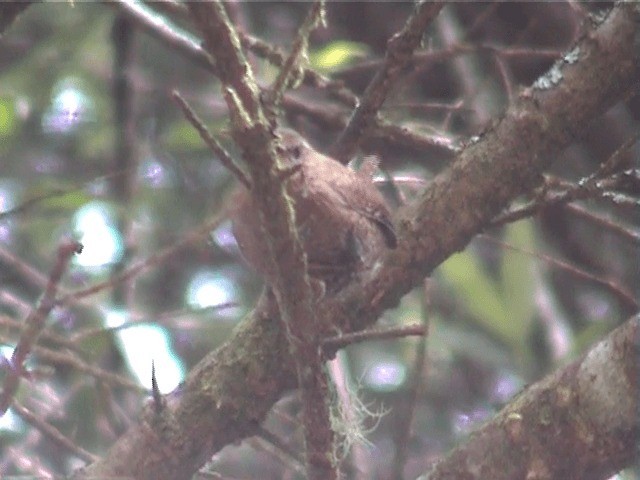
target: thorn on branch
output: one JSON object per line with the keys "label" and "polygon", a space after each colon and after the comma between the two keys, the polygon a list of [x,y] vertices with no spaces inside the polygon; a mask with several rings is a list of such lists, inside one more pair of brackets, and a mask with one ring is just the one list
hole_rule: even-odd
{"label": "thorn on branch", "polygon": [[152,359],[151,371],[152,389],[152,394],[154,410],[157,416],[161,414],[165,407],[165,402],[159,389],[156,376],[155,369],[155,364]]}

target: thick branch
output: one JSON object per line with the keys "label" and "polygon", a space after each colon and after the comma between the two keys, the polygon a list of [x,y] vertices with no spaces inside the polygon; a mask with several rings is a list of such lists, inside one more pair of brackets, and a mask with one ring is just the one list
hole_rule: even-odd
{"label": "thick branch", "polygon": [[343,314],[353,321],[352,328],[359,329],[386,309],[397,305],[399,299],[452,253],[460,250],[518,195],[528,192],[539,182],[540,176],[560,151],[582,135],[593,120],[638,87],[640,72],[640,29],[638,23],[640,12],[637,4],[618,4],[603,22],[580,39],[565,60],[559,61],[547,75],[522,92],[499,121],[475,143],[467,147],[447,170],[437,176],[418,201],[403,210],[397,222],[400,229],[399,247],[386,259],[384,266],[374,279],[360,289],[349,292],[336,305],[334,316],[341,317],[337,310],[347,308]]}
{"label": "thick branch", "polygon": [[[318,309],[328,307],[345,331],[359,329],[373,322],[384,309],[397,304],[401,296],[420,281],[448,256],[464,247],[486,223],[517,196],[530,190],[555,154],[584,132],[589,123],[626,95],[637,83],[640,73],[639,31],[640,13],[636,4],[617,5],[607,19],[576,46],[577,60],[558,66],[562,79],[547,89],[528,88],[505,114],[502,120],[477,143],[467,148],[450,168],[437,178],[416,204],[404,210],[398,223],[401,232],[398,249],[368,281],[354,287],[330,305],[318,305]],[[158,425],[152,408],[145,408],[138,424],[117,441],[104,459],[86,468],[76,478],[92,478],[118,475],[142,479],[187,479],[215,452],[226,445],[253,434],[275,401],[295,383],[294,365],[286,351],[286,341],[272,312],[268,312],[263,302],[224,346],[207,356],[190,374],[182,388],[170,395],[163,423]]]}
{"label": "thick branch", "polygon": [[436,465],[426,478],[433,480],[459,478],[468,480],[489,478],[497,480],[520,478],[558,478],[600,479],[607,478],[634,461],[640,433],[640,417],[637,410],[638,384],[640,377],[640,316],[636,316],[617,329],[594,347],[587,355],[531,386],[517,397],[490,422]]}

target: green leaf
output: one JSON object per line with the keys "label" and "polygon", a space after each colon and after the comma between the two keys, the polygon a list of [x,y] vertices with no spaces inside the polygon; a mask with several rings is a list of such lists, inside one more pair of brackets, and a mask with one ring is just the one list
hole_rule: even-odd
{"label": "green leaf", "polygon": [[526,251],[533,251],[535,244],[535,238],[533,226],[531,221],[519,221],[507,227],[505,240],[507,244],[524,251],[519,251],[507,248],[504,253],[501,268],[501,289],[504,294],[504,300],[511,317],[511,321],[519,325],[522,330],[523,335],[528,335],[535,312],[534,295],[534,282],[536,278],[535,268],[535,259]]}
{"label": "green leaf", "polygon": [[477,322],[491,333],[510,346],[519,341],[517,330],[512,328],[510,321],[510,315],[504,302],[501,293],[497,284],[487,273],[481,265],[477,257],[468,250],[451,257],[439,268],[448,283],[454,287],[460,301],[464,302],[466,308]]}
{"label": "green leaf", "polygon": [[369,51],[367,46],[361,43],[345,41],[335,41],[328,44],[316,52],[311,53],[310,60],[311,66],[324,71],[333,70],[348,64],[355,58],[365,56]]}
{"label": "green leaf", "polygon": [[42,207],[45,209],[69,211],[73,211],[89,202],[93,200],[93,198],[85,192],[76,190],[58,195],[53,195],[42,202]]}
{"label": "green leaf", "polygon": [[[180,150],[180,151],[195,150],[202,150],[208,148],[194,127],[185,120],[179,120],[170,127],[163,136],[163,144],[166,148]],[[214,136],[216,136],[215,129],[210,128],[210,130]]]}
{"label": "green leaf", "polygon": [[8,136],[14,133],[16,126],[16,119],[14,105],[12,100],[3,97],[0,101],[0,136]]}

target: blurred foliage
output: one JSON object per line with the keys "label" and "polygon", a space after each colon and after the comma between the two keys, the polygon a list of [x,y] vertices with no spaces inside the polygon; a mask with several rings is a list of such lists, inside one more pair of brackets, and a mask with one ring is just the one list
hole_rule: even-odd
{"label": "blurred foliage", "polygon": [[[534,312],[533,291],[531,287],[531,281],[533,277],[532,260],[525,254],[509,249],[505,251],[501,259],[497,278],[493,277],[487,269],[482,267],[482,260],[471,248],[450,258],[439,268],[444,280],[451,284],[455,292],[456,298],[459,298],[473,319],[490,334],[506,344],[519,357],[525,355],[530,334],[530,328]],[[533,250],[533,230],[530,222],[518,222],[507,227],[504,237],[506,242],[513,247]]]}
{"label": "blurred foliage", "polygon": [[310,59],[311,66],[322,71],[331,71],[347,65],[351,63],[358,58],[364,57],[368,52],[367,46],[356,42],[339,41],[335,41],[328,44],[314,52]]}

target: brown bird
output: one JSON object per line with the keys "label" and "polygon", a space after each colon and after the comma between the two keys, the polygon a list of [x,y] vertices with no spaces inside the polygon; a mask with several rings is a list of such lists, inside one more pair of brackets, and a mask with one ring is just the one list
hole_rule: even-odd
{"label": "brown bird", "polygon": [[[355,278],[359,272],[372,268],[387,248],[395,248],[397,241],[390,214],[383,197],[373,184],[370,165],[357,172],[314,150],[301,135],[291,129],[279,129],[281,158],[287,166],[297,168],[289,178],[289,192],[294,201],[298,234],[303,248],[307,255],[309,276],[324,283],[323,290],[327,293],[335,293]],[[269,252],[260,223],[256,202],[249,190],[243,188],[236,198],[236,209],[233,215],[233,232],[240,249],[247,262],[271,285],[274,274],[270,269],[268,259]]]}

